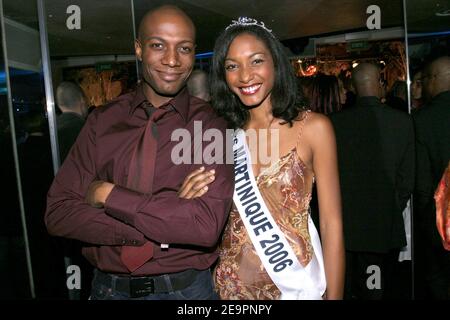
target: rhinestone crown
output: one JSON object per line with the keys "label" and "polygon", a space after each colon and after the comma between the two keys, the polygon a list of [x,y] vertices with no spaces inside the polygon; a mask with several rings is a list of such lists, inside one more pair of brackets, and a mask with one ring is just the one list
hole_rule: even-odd
{"label": "rhinestone crown", "polygon": [[258,21],[255,19],[247,17],[239,17],[238,20],[232,20],[232,23],[225,28],[225,30],[235,26],[247,26],[254,25],[262,28],[269,32],[273,37],[272,30],[267,28],[263,22]]}

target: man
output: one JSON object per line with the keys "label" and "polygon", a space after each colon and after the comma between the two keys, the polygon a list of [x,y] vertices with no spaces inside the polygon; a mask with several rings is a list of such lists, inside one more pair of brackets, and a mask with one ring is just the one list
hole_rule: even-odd
{"label": "man", "polygon": [[[216,299],[209,269],[217,258],[216,245],[232,204],[233,184],[233,165],[215,163],[207,166],[215,171],[215,179],[206,195],[192,200],[178,198],[177,192],[188,174],[199,168],[200,164],[186,164],[174,165],[173,150],[178,141],[170,141],[174,129],[184,129],[194,141],[203,135],[197,128],[220,130],[225,141],[226,122],[215,115],[212,109],[206,102],[189,96],[185,85],[194,65],[195,29],[190,18],[175,6],[162,6],[147,13],[141,21],[135,47],[137,58],[142,62],[143,80],[137,91],[122,96],[108,105],[92,112],[75,145],[59,172],[49,192],[46,219],[47,228],[51,234],[78,239],[91,244],[83,249],[83,254],[97,268],[93,282],[91,299]],[[191,158],[205,150],[205,141],[201,143],[190,145]]]}
{"label": "man", "polygon": [[57,118],[57,127],[60,157],[61,162],[63,162],[81,130],[85,122],[88,110],[84,94],[81,88],[73,82],[62,82],[58,87],[56,93],[56,98],[58,106],[62,112]]}
{"label": "man", "polygon": [[405,230],[402,213],[412,192],[414,179],[414,144],[413,127],[408,115],[381,104],[382,88],[380,81],[380,71],[377,66],[362,62],[351,74],[357,94],[356,107],[331,115],[336,134],[343,208],[344,233],[346,250],[346,298],[359,299],[385,299],[393,281],[391,271],[397,260],[399,249],[406,245]]}
{"label": "man", "polygon": [[416,260],[419,265],[424,267],[425,276],[419,272],[418,282],[422,279],[427,291],[418,293],[426,297],[431,297],[439,299],[450,299],[450,253],[444,250],[436,228],[436,209],[433,196],[450,158],[450,56],[444,56],[431,61],[425,68],[422,75],[422,87],[427,103],[414,114],[414,121],[416,132],[416,164],[417,162],[415,195],[416,221],[416,245],[417,251]]}
{"label": "man", "polygon": [[188,80],[187,84],[188,90],[191,95],[201,99],[208,102],[210,101],[210,97],[208,79],[208,75],[205,71],[198,69],[193,71]]}

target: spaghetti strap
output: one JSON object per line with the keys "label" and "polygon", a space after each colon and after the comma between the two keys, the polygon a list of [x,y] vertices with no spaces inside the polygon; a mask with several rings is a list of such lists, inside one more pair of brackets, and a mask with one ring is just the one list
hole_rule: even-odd
{"label": "spaghetti strap", "polygon": [[305,110],[302,115],[302,119],[299,121],[301,122],[298,134],[297,135],[297,146],[298,144],[300,139],[303,132],[303,128],[307,120],[308,119],[311,112],[311,110]]}

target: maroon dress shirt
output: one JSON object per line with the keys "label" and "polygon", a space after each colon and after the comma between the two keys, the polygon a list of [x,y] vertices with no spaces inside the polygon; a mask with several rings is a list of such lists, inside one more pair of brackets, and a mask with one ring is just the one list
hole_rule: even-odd
{"label": "maroon dress shirt", "polygon": [[[213,127],[222,133],[224,147],[226,122],[216,115],[207,103],[192,96],[184,89],[174,98],[161,108],[168,110],[157,122],[158,140],[152,194],[145,194],[126,188],[129,168],[133,151],[147,121],[147,116],[142,106],[146,99],[141,86],[136,91],[122,96],[113,102],[92,112],[68,156],[58,172],[48,193],[45,221],[50,234],[84,241],[83,255],[96,267],[105,272],[116,273],[130,273],[120,260],[121,245],[141,246],[147,239],[154,243],[154,257],[135,271],[132,275],[150,275],[177,272],[191,268],[202,270],[209,268],[217,258],[216,246],[231,208],[234,184],[233,164],[226,164],[225,146],[221,163],[207,164],[193,162],[210,142],[193,143],[195,127],[197,135]],[[209,185],[208,193],[199,198],[188,200],[179,198],[177,192],[187,175],[202,165],[208,170],[215,169],[215,181]],[[88,187],[93,180],[107,181],[116,184],[105,202],[105,208],[92,208],[85,200]],[[190,148],[191,164],[174,164],[171,158],[173,148],[178,145],[178,151],[180,141],[171,141],[172,131],[181,127],[190,132],[193,141],[184,140]],[[169,244],[169,249],[161,249],[160,243]],[[197,131],[201,122],[202,132]]]}

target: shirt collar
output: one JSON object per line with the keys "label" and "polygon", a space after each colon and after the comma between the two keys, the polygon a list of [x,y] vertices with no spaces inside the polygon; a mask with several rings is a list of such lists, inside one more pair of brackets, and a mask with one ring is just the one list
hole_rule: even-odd
{"label": "shirt collar", "polygon": [[362,97],[357,97],[356,102],[356,104],[360,105],[362,104],[366,104],[381,103],[381,99],[375,96],[364,96]]}
{"label": "shirt collar", "polygon": [[[186,123],[188,121],[189,109],[189,96],[188,91],[185,86],[178,94],[165,104],[160,107],[171,105],[175,111],[177,111]],[[139,85],[136,90],[135,95],[131,103],[131,113],[133,113],[143,102],[147,100],[144,93],[143,89],[143,85]]]}

